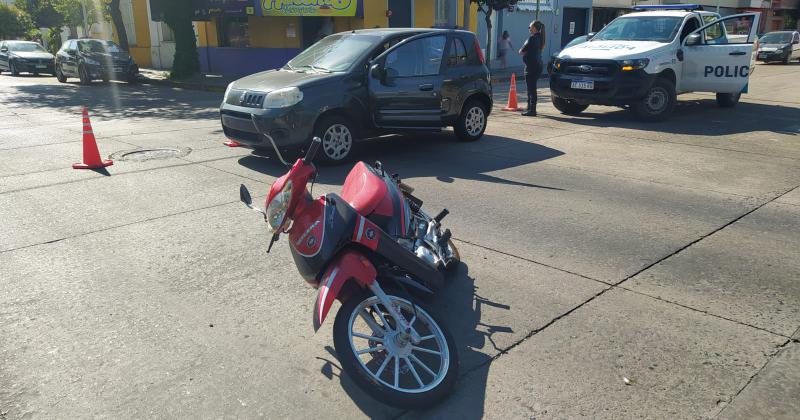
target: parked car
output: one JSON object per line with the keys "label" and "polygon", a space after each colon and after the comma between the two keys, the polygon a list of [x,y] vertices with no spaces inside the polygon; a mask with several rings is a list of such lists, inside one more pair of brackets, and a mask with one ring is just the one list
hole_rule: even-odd
{"label": "parked car", "polygon": [[800,32],[796,31],[777,31],[767,33],[760,38],[757,60],[765,62],[773,62],[777,61],[787,64],[794,59],[800,60]]}
{"label": "parked car", "polygon": [[54,56],[46,51],[41,45],[35,42],[27,41],[10,40],[0,42],[0,73],[4,71],[9,71],[13,76],[17,76],[22,72],[27,72],[37,76],[40,73],[55,74],[54,67]]}
{"label": "parked car", "polygon": [[55,61],[56,70],[56,76],[60,82],[65,83],[70,76],[79,78],[81,84],[89,84],[93,80],[100,79],[106,82],[111,79],[135,83],[138,79],[139,68],[132,58],[115,43],[111,41],[92,39],[76,39],[66,41],[57,53]]}
{"label": "parked car", "polygon": [[262,72],[239,79],[228,86],[220,109],[222,126],[227,137],[253,149],[272,149],[296,155],[315,135],[322,138],[322,151],[317,158],[326,163],[340,163],[350,156],[358,140],[391,133],[430,131],[439,131],[444,127],[453,126],[458,139],[464,141],[476,140],[483,135],[492,106],[492,99],[489,72],[475,34],[459,30],[383,28],[351,31],[329,35],[299,54],[281,69]]}

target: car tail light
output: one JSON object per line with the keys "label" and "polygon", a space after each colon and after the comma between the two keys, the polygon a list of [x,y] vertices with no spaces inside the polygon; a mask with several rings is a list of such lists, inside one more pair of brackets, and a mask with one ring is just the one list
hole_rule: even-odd
{"label": "car tail light", "polygon": [[481,64],[485,64],[485,61],[483,53],[480,47],[480,45],[476,37],[473,37],[473,45],[477,54],[478,57]]}

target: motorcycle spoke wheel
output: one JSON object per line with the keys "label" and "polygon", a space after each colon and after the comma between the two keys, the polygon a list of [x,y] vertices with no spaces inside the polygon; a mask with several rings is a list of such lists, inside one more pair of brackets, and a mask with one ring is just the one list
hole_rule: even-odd
{"label": "motorcycle spoke wheel", "polygon": [[[351,313],[348,324],[348,334],[350,347],[360,365],[373,380],[396,391],[407,393],[422,393],[437,387],[447,375],[451,357],[445,336],[431,316],[421,308],[417,307],[416,316],[410,302],[404,299],[392,296],[393,305],[403,318],[403,322],[397,322],[375,296],[361,302]],[[409,336],[395,327],[407,322],[419,339],[416,343]]]}

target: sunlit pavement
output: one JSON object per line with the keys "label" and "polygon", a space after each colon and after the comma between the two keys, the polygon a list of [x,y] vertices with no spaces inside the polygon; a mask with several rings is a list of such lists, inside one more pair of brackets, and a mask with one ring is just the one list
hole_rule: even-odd
{"label": "sunlit pavement", "polygon": [[[454,395],[425,413],[391,409],[364,395],[340,370],[331,339],[332,318],[314,335],[310,317],[315,293],[298,275],[283,239],[266,255],[267,234],[262,220],[238,202],[238,186],[244,182],[262,201],[269,184],[286,170],[276,161],[223,145],[217,110],[222,95],[145,85],[57,83],[54,78],[0,76],[0,253],[0,418],[351,418],[355,417],[520,418],[793,418],[799,408],[800,267],[800,66],[759,65],[743,102],[733,109],[719,109],[710,94],[682,95],[671,120],[654,124],[637,123],[626,110],[592,106],[580,117],[561,116],[550,104],[546,87],[539,89],[539,118],[500,111],[507,99],[507,86],[495,86],[495,106],[485,138],[473,143],[457,143],[450,133],[384,139],[362,145],[358,158],[371,162],[377,159],[411,185],[430,211],[451,210],[444,224],[453,231],[465,264],[434,303],[456,338],[462,372]],[[117,159],[106,173],[70,169],[81,157],[81,106],[88,105],[102,157],[144,149],[172,148],[185,154],[161,159]],[[338,191],[350,166],[322,169],[313,194]],[[524,84],[517,84],[523,105]]]}

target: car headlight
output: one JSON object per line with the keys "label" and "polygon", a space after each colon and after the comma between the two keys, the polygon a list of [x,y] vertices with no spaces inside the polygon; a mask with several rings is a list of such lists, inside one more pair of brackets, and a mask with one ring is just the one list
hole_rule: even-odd
{"label": "car headlight", "polygon": [[101,64],[97,61],[89,58],[84,58],[84,62],[87,64],[92,65],[99,65]]}
{"label": "car headlight", "polygon": [[269,229],[271,233],[278,233],[284,227],[286,220],[286,216],[290,202],[292,190],[292,180],[287,180],[282,190],[275,195],[269,204],[266,212]]}
{"label": "car headlight", "polygon": [[632,71],[642,69],[648,65],[650,60],[646,58],[641,59],[625,60],[620,62],[621,70],[624,71]]}
{"label": "car headlight", "polygon": [[232,88],[233,82],[232,82],[228,84],[223,97],[223,102],[227,103],[228,97]]}
{"label": "car headlight", "polygon": [[299,103],[303,98],[303,93],[298,87],[290,87],[288,88],[278,89],[267,94],[263,106],[265,108],[285,108]]}

